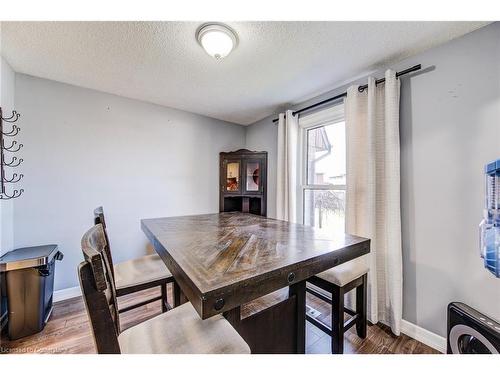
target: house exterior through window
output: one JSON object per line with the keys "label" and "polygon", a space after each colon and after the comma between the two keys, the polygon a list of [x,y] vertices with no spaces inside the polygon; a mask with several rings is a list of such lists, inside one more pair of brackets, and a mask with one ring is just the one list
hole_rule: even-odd
{"label": "house exterior through window", "polygon": [[299,211],[304,224],[328,230],[329,232],[340,233],[345,233],[346,166],[346,142],[344,112],[344,105],[342,103],[300,118],[301,159],[301,190],[298,203]]}

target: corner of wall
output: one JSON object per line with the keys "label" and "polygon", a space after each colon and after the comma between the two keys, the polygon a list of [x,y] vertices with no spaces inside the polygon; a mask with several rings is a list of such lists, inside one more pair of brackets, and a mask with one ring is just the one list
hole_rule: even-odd
{"label": "corner of wall", "polygon": [[[0,200],[0,255],[12,250],[14,246],[13,209],[14,205],[14,200]],[[4,58],[0,56],[0,104],[4,112],[8,113],[14,109],[15,87],[15,72],[5,60]]]}

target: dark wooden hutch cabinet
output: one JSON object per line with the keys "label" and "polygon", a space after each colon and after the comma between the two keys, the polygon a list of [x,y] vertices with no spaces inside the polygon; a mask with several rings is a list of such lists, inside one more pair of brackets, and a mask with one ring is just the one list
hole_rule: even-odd
{"label": "dark wooden hutch cabinet", "polygon": [[236,211],[247,212],[263,216],[267,216],[267,152],[256,152],[244,149],[242,149],[232,152],[220,152],[220,212],[225,212]]}

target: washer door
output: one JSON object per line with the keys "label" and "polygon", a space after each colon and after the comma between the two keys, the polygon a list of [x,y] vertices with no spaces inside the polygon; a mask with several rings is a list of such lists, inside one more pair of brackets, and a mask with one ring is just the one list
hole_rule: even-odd
{"label": "washer door", "polygon": [[498,350],[494,347],[492,343],[480,333],[471,327],[461,324],[452,327],[449,336],[450,345],[453,354],[499,354]]}

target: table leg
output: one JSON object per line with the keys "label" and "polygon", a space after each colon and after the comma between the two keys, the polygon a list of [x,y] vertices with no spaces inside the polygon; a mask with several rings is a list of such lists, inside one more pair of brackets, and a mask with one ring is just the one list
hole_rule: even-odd
{"label": "table leg", "polygon": [[305,354],[305,343],[306,321],[306,280],[298,283],[290,285],[289,290],[289,297],[295,295],[296,301],[296,350],[297,354]]}
{"label": "table leg", "polygon": [[223,313],[224,318],[227,320],[234,326],[238,326],[239,323],[240,325],[241,319],[241,309],[239,306]]}
{"label": "table leg", "polygon": [[175,307],[177,307],[184,303],[188,302],[188,300],[184,293],[182,291],[177,282],[174,281],[173,286],[174,308]]}
{"label": "table leg", "polygon": [[161,292],[161,301],[162,313],[166,312],[169,308],[170,309],[168,302],[167,291],[167,284],[164,284],[160,286]]}
{"label": "table leg", "polygon": [[269,306],[269,300],[262,300],[264,308],[260,308],[260,298],[251,302],[251,307],[245,306],[237,307],[223,313],[224,316],[231,324],[250,347],[252,354],[287,354],[304,353],[305,343],[305,285],[299,284],[293,286],[291,291],[287,290],[283,290],[284,295],[279,295],[278,302]]}

